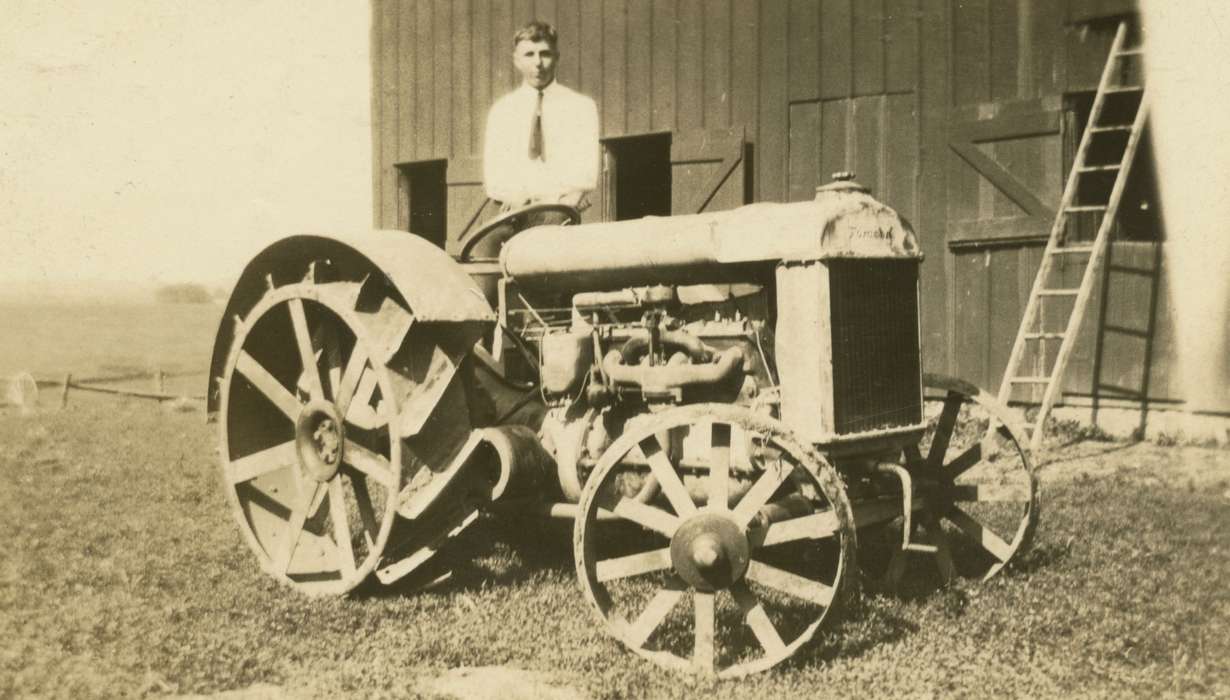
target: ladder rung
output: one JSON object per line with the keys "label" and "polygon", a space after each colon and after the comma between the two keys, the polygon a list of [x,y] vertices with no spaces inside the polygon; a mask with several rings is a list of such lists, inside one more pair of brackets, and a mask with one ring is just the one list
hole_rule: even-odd
{"label": "ladder rung", "polygon": [[1134,328],[1107,324],[1103,326],[1103,331],[1111,333],[1132,336],[1140,338],[1148,338],[1152,336],[1148,331]]}
{"label": "ladder rung", "polygon": [[1093,252],[1095,246],[1091,245],[1083,245],[1079,246],[1068,246],[1052,248],[1049,252],[1056,255],[1063,254],[1088,254]]}
{"label": "ladder rung", "polygon": [[1117,273],[1129,274],[1141,276],[1152,277],[1158,274],[1155,270],[1144,269],[1120,265],[1113,265],[1106,267],[1109,271]]}
{"label": "ladder rung", "polygon": [[1098,384],[1096,388],[1099,390],[1108,390],[1120,396],[1135,397],[1144,397],[1144,393],[1138,390],[1130,389],[1110,384]]}
{"label": "ladder rung", "polygon": [[1114,132],[1125,131],[1131,131],[1133,127],[1132,125],[1109,125],[1105,126],[1096,126],[1090,127],[1090,131],[1094,133]]}
{"label": "ladder rung", "polygon": [[1098,212],[1107,210],[1107,205],[1074,205],[1066,207],[1065,211],[1072,212]]}
{"label": "ladder rung", "polygon": [[1059,288],[1055,289],[1045,289],[1038,292],[1039,296],[1074,296],[1079,294],[1080,289],[1066,289]]}
{"label": "ladder rung", "polygon": [[1012,383],[1022,383],[1045,384],[1051,381],[1051,377],[1033,376],[1019,376],[1017,377],[1013,377],[1008,380]]}
{"label": "ladder rung", "polygon": [[1082,166],[1078,168],[1078,172],[1100,172],[1121,170],[1121,166],[1117,164],[1112,164],[1108,165]]}
{"label": "ladder rung", "polygon": [[1116,55],[1121,57],[1143,55],[1145,51],[1141,48],[1135,48],[1131,49],[1126,49],[1116,52]]}
{"label": "ladder rung", "polygon": [[1026,333],[1025,336],[1028,339],[1057,339],[1065,337],[1064,333],[1053,332],[1055,333]]}
{"label": "ladder rung", "polygon": [[1115,86],[1113,87],[1109,87],[1104,90],[1104,94],[1115,94],[1134,93],[1143,92],[1143,86]]}

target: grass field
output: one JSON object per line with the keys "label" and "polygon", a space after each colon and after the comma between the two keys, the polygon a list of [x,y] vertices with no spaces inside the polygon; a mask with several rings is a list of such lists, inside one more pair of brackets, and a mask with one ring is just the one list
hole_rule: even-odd
{"label": "grass field", "polygon": [[[1230,696],[1230,450],[1088,442],[1056,449],[1043,473],[1043,512],[1035,547],[1014,568],[988,585],[939,589],[919,582],[904,596],[866,596],[814,644],[782,667],[741,681],[720,683],[669,674],[627,652],[595,624],[574,579],[567,529],[489,521],[468,532],[455,579],[439,589],[417,593],[386,589],[344,599],[310,600],[262,575],[234,524],[218,482],[213,427],[199,413],[171,410],[152,403],[92,398],[30,416],[0,411],[0,524],[8,541],[0,574],[0,697],[99,697],[205,693],[258,686],[289,697],[428,697],[439,690],[429,682],[451,667],[499,665],[542,672],[562,686],[593,697],[1010,696]],[[212,322],[183,325],[175,336],[204,335],[205,346],[178,360],[186,366],[207,356]],[[146,357],[120,357],[114,362],[140,364]]]}
{"label": "grass field", "polygon": [[170,373],[201,369],[202,380],[222,308],[220,304],[189,305],[122,303],[101,300],[91,304],[36,303],[32,304],[0,301],[0,326],[4,332],[4,341],[0,343],[0,378],[22,371],[29,372],[39,379],[61,379],[66,371],[80,377],[120,374],[159,368]]}

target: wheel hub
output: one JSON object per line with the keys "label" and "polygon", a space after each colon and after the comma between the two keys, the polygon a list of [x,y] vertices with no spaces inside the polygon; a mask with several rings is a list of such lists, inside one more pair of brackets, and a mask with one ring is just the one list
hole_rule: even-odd
{"label": "wheel hub", "polygon": [[750,558],[750,544],[742,529],[729,517],[721,514],[704,512],[691,517],[679,527],[672,539],[670,548],[673,568],[688,584],[701,591],[712,591],[728,587],[742,578],[747,569]]}
{"label": "wheel hub", "polygon": [[296,446],[301,466],[306,474],[319,482],[325,482],[334,477],[341,463],[344,443],[344,425],[336,410],[331,404],[321,403],[311,403],[304,407],[297,422],[296,429]]}

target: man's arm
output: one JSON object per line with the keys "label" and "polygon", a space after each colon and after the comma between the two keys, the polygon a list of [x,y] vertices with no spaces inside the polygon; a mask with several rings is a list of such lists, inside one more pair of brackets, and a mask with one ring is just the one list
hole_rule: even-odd
{"label": "man's arm", "polygon": [[599,119],[596,105],[592,99],[578,94],[578,99],[572,136],[567,162],[561,174],[561,189],[564,193],[561,201],[574,206],[579,202],[583,195],[596,189],[598,184],[600,154],[599,135]]}
{"label": "man's arm", "polygon": [[497,102],[489,111],[485,130],[483,159],[484,181],[485,190],[490,198],[505,203],[519,204],[527,198],[523,184],[519,179],[510,158],[511,152],[508,142],[508,120],[506,116],[507,110],[503,108],[501,102]]}

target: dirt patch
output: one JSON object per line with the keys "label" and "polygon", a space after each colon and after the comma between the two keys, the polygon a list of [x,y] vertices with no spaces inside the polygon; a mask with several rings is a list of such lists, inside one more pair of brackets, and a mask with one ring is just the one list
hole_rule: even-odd
{"label": "dirt patch", "polygon": [[1059,452],[1044,453],[1039,463],[1038,474],[1043,483],[1068,480],[1080,476],[1124,475],[1150,483],[1177,487],[1226,489],[1230,484],[1230,450],[1187,446],[1160,446],[1149,443],[1125,443],[1086,441],[1065,447]]}
{"label": "dirt patch", "polygon": [[451,669],[439,676],[423,682],[418,689],[443,695],[474,700],[588,700],[589,696],[581,690],[565,685],[549,674],[501,666],[467,667]]}

